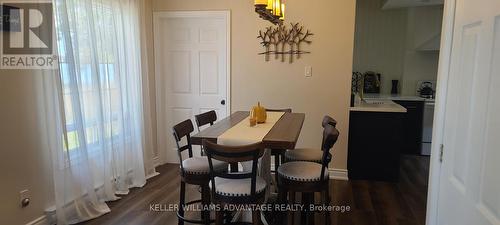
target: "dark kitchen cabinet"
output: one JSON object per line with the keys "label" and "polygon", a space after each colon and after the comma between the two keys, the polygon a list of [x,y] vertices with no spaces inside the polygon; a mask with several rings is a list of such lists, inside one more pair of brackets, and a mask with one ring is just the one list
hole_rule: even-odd
{"label": "dark kitchen cabinet", "polygon": [[407,109],[407,113],[405,114],[403,119],[402,140],[402,146],[401,153],[408,154],[419,155],[421,150],[421,146],[423,123],[423,117],[424,101],[393,101]]}
{"label": "dark kitchen cabinet", "polygon": [[354,180],[388,181],[393,182],[397,182],[399,178],[400,164],[401,135],[403,118],[405,113],[379,112],[362,112],[350,111],[349,133],[348,146],[348,170],[349,179]]}

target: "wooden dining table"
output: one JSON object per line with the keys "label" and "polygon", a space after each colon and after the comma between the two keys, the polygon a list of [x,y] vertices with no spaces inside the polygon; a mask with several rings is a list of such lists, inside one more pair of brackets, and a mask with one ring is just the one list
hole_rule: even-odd
{"label": "wooden dining table", "polygon": [[[284,113],[283,115],[262,140],[265,147],[271,149],[294,149],[300,134],[305,118],[305,113]],[[250,113],[247,111],[238,111],[231,114],[230,116],[219,121],[213,125],[203,130],[191,137],[192,144],[197,145],[201,145],[204,139],[217,143],[217,138],[229,129],[248,117]]]}
{"label": "wooden dining table", "polygon": [[[305,118],[305,113],[291,113],[285,112],[264,137],[262,141],[266,149],[294,149],[300,134]],[[213,125],[203,130],[191,137],[191,143],[195,145],[201,145],[204,139],[208,140],[214,143],[217,143],[217,138],[236,125],[245,119],[247,119],[250,113],[247,111],[238,111],[233,113],[229,116],[219,121]],[[238,171],[238,164],[230,164],[231,171]],[[270,224],[262,213],[262,220],[263,224]],[[240,212],[234,216],[235,220],[233,222],[238,220],[242,215]]]}

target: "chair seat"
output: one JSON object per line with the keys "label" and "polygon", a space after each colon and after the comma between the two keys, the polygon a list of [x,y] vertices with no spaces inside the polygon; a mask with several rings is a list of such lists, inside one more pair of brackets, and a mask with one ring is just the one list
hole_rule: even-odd
{"label": "chair seat", "polygon": [[289,150],[285,153],[285,157],[286,161],[304,161],[321,163],[322,161],[323,151],[322,151],[318,149],[308,149],[302,148],[304,149],[299,149]]}
{"label": "chair seat", "polygon": [[[251,196],[251,178],[241,179],[228,179],[219,177],[215,177],[216,193],[225,196]],[[256,193],[260,193],[265,191],[267,185],[265,180],[260,177],[256,177]]]}
{"label": "chair seat", "polygon": [[[184,160],[183,160],[182,164],[184,168],[184,171],[189,174],[209,174],[210,170],[209,166],[208,159],[207,157],[191,157],[193,158],[188,158]],[[228,168],[228,163],[216,160],[213,160],[213,164],[214,170],[219,171],[220,171],[224,170]]]}
{"label": "chair seat", "polygon": [[[278,169],[278,174],[280,177],[295,181],[308,182],[320,181],[320,176],[322,165],[314,162],[298,161],[288,162],[281,165]],[[325,169],[324,176],[325,179],[329,179],[328,169]]]}

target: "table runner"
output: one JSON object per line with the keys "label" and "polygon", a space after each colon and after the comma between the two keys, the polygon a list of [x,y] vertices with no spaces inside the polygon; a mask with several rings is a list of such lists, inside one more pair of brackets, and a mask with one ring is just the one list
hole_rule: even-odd
{"label": "table runner", "polygon": [[223,145],[246,145],[251,144],[262,141],[263,139],[272,128],[275,124],[284,114],[284,112],[267,112],[267,118],[266,123],[258,124],[254,127],[250,127],[249,122],[249,117],[247,117],[237,124],[226,131],[221,135],[217,139],[217,143]]}
{"label": "table runner", "polygon": [[[267,116],[266,123],[258,124],[254,127],[250,127],[249,122],[249,116],[225,132],[217,138],[217,143],[221,145],[246,145],[256,143],[262,141],[263,139],[284,114],[284,112],[267,112]],[[270,150],[266,149],[264,154],[260,160],[259,158],[259,167],[258,176],[259,176],[266,180],[267,186],[265,197],[266,201],[270,195],[270,187],[272,179],[270,169],[271,157]],[[242,221],[251,222],[251,212],[246,212],[241,215],[235,216],[233,222],[238,220]],[[249,162],[240,163],[244,171],[250,171],[252,167],[251,161]],[[263,220],[261,221],[265,224],[267,224],[264,217],[261,215]]]}

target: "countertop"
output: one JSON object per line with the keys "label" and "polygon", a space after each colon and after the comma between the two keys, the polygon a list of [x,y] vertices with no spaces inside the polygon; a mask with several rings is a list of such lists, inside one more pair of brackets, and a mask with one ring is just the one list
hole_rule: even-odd
{"label": "countertop", "polygon": [[374,100],[366,99],[362,101],[361,102],[361,103],[354,106],[355,107],[350,107],[350,111],[367,112],[383,112],[402,113],[406,113],[407,111],[408,110],[404,107],[390,100],[384,99],[378,99]]}
{"label": "countertop", "polygon": [[397,101],[426,101],[426,99],[418,96],[411,96],[396,94],[397,95],[389,94],[369,94],[365,93],[364,95],[364,99],[383,99]]}

